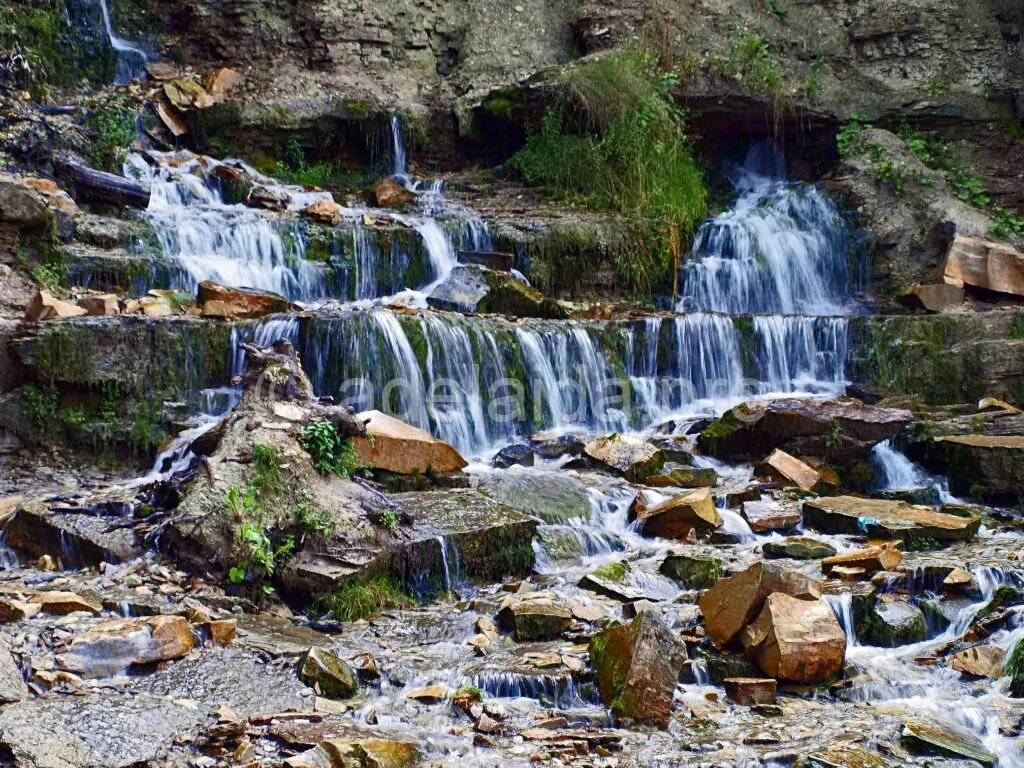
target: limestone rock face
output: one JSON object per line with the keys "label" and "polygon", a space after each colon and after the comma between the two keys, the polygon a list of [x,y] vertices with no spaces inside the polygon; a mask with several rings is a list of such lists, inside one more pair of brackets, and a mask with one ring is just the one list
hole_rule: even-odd
{"label": "limestone rock face", "polygon": [[951,243],[944,268],[943,278],[947,284],[957,287],[967,285],[1001,293],[1024,295],[1024,253],[1007,244],[980,237],[970,237],[957,234]]}
{"label": "limestone rock face", "polygon": [[817,600],[821,594],[821,583],[798,572],[787,569],[776,563],[760,562],[740,573],[719,581],[704,594],[700,601],[700,608],[704,616],[706,630],[718,647],[724,647],[737,638],[743,628],[757,617],[770,594],[781,593],[803,600]]}
{"label": "limestone rock face", "polygon": [[708,488],[702,488],[691,492],[681,494],[649,507],[642,507],[637,510],[636,519],[640,522],[644,535],[673,539],[684,539],[693,529],[703,532],[720,527],[723,522],[720,514],[714,504],[714,498]]}
{"label": "limestone rock face", "polygon": [[843,666],[846,648],[846,637],[831,608],[824,600],[801,600],[782,593],[769,595],[757,619],[744,629],[740,637],[748,655],[755,660],[765,673],[775,678],[806,684],[823,682],[837,674]]}
{"label": "limestone rock face", "polygon": [[746,402],[734,407],[701,433],[698,443],[703,450],[722,458],[759,458],[778,448],[786,452],[809,456],[823,456],[827,453],[835,461],[853,461],[865,458],[875,444],[892,437],[913,418],[909,411],[867,405],[855,398],[843,397],[831,400],[809,399],[786,399]]}
{"label": "limestone rock face", "polygon": [[1024,497],[1024,435],[949,435],[935,438],[932,444],[933,460],[941,463],[946,469],[954,492],[965,493],[975,492],[995,501],[1013,501]]}
{"label": "limestone rock face", "polygon": [[434,287],[427,299],[429,306],[442,310],[469,313],[491,313],[519,317],[558,318],[567,317],[568,313],[558,302],[546,297],[539,291],[507,272],[498,271],[474,264],[460,264],[455,266],[443,281]]}
{"label": "limestone rock face", "polygon": [[641,482],[649,476],[657,472],[663,464],[662,452],[648,442],[617,433],[606,437],[600,437],[586,444],[584,451],[590,458],[633,482]]}
{"label": "limestone rock face", "polygon": [[673,706],[673,696],[682,667],[687,657],[685,646],[678,640],[653,611],[645,610],[639,613],[630,624],[617,626],[604,630],[591,640],[590,649],[591,662],[596,670],[600,692],[605,706],[621,717],[666,728]]}
{"label": "limestone rock face", "polygon": [[963,287],[944,283],[917,285],[900,295],[900,303],[904,306],[911,309],[919,309],[936,313],[961,306],[965,298],[965,293]]}
{"label": "limestone rock face", "polygon": [[361,463],[368,467],[401,474],[425,474],[429,471],[443,473],[458,471],[467,466],[466,460],[450,445],[426,432],[379,411],[368,411],[358,414],[358,418],[365,423],[367,436],[353,438],[353,445]]}

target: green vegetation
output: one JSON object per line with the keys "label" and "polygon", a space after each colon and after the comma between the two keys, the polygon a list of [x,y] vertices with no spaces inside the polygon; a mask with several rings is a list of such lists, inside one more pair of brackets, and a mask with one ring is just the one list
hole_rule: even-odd
{"label": "green vegetation", "polygon": [[297,138],[293,135],[288,141],[281,160],[277,162],[272,174],[289,183],[304,186],[327,187],[344,173],[337,160],[326,162],[309,163]]}
{"label": "green vegetation", "polygon": [[631,51],[609,54],[576,67],[566,73],[561,101],[548,109],[538,129],[530,134],[525,145],[508,163],[527,183],[545,186],[557,197],[578,199],[594,209],[617,211],[632,220],[655,222],[655,233],[638,251],[621,254],[615,263],[625,288],[647,291],[672,284],[684,244],[707,211],[707,192],[683,129],[683,114],[674,104],[670,91],[677,81],[677,73],[660,71],[650,55]]}
{"label": "green vegetation", "polygon": [[54,250],[49,250],[42,259],[31,268],[30,273],[34,281],[42,287],[51,288],[66,286],[68,281],[67,265],[61,252]]}
{"label": "green vegetation", "polygon": [[94,137],[90,154],[90,159],[96,167],[115,172],[123,162],[126,154],[136,137],[136,114],[120,109],[101,109],[92,113],[86,122]]}
{"label": "green vegetation", "polygon": [[372,580],[362,583],[348,585],[343,588],[330,600],[329,609],[336,619],[343,622],[356,621],[388,609],[401,608],[411,604],[411,600],[396,581],[386,576],[380,576]]}
{"label": "green vegetation", "polygon": [[783,94],[783,85],[780,70],[767,42],[763,37],[757,34],[734,37],[728,58],[713,57],[711,63],[721,73],[742,83],[753,90],[770,95],[777,99],[781,99]]}
{"label": "green vegetation", "polygon": [[939,541],[931,537],[923,536],[918,536],[911,539],[909,543],[909,547],[911,551],[934,551],[939,549],[941,545],[940,545]]}
{"label": "green vegetation", "polygon": [[261,494],[280,491],[283,487],[279,463],[279,457],[276,447],[266,443],[259,443],[254,446],[253,457],[254,470],[251,482],[253,487]]}
{"label": "green vegetation", "polygon": [[61,393],[53,389],[43,389],[35,383],[29,383],[22,388],[23,414],[25,418],[40,434],[56,421]]}
{"label": "green vegetation", "polygon": [[63,71],[61,57],[57,50],[58,38],[62,28],[63,0],[38,0],[32,3],[21,0],[6,0],[0,10],[0,54],[7,54],[14,59],[11,73],[17,86],[28,90],[35,99],[42,99],[46,94],[46,84],[62,75]]}
{"label": "green vegetation", "polygon": [[[983,181],[969,172],[959,160],[953,148],[947,143],[935,138],[923,136],[904,124],[898,131],[900,137],[923,164],[942,173],[952,192],[959,200],[986,211],[993,221],[989,234],[995,237],[1005,239],[1024,236],[1024,218],[998,204],[994,204]],[[867,139],[863,133],[865,122],[855,114],[837,134],[837,149],[842,157],[870,156],[874,177],[881,183],[887,184],[898,194],[902,192],[907,181],[913,179],[925,186],[934,184],[934,179],[920,172],[916,173],[889,157],[884,147]]]}
{"label": "green vegetation", "polygon": [[64,411],[63,420],[66,426],[76,428],[82,425],[87,421],[88,417],[87,413],[82,408],[76,407],[69,407]]}
{"label": "green vegetation", "polygon": [[765,4],[765,8],[781,22],[785,23],[788,20],[789,10],[781,6],[777,0],[766,0]]}
{"label": "green vegetation", "polygon": [[393,533],[397,530],[399,521],[396,512],[392,509],[387,507],[381,514],[378,522],[383,527]]}
{"label": "green vegetation", "polygon": [[1014,340],[1024,340],[1024,316],[1019,315],[1015,315],[1011,323],[1010,338]]}
{"label": "green vegetation", "polygon": [[335,532],[335,523],[331,515],[328,511],[313,505],[307,490],[303,489],[301,493],[302,498],[296,508],[295,516],[297,525],[300,531],[300,544],[308,536],[324,539],[330,538]]}
{"label": "green vegetation", "polygon": [[326,420],[313,420],[303,427],[300,433],[300,443],[312,458],[315,469],[322,474],[337,474],[342,477],[347,477],[359,467],[359,460],[350,440],[341,437],[336,425]]}

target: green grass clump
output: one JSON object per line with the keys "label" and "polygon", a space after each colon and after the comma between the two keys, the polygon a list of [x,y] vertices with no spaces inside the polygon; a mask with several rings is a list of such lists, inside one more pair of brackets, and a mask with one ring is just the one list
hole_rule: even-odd
{"label": "green grass clump", "polygon": [[668,284],[681,255],[682,244],[707,212],[707,195],[702,173],[695,161],[683,127],[683,114],[674,104],[669,90],[677,81],[675,73],[659,71],[651,57],[637,52],[618,52],[590,61],[571,70],[565,77],[562,101],[547,110],[538,129],[530,134],[524,147],[511,158],[508,166],[530,184],[545,186],[558,198],[576,198],[593,209],[619,212],[628,218],[653,223],[656,235],[636,252],[618,256],[616,266],[626,287],[644,291]]}
{"label": "green grass clump", "polygon": [[380,576],[367,582],[349,585],[343,588],[331,599],[329,607],[331,612],[337,620],[344,622],[356,621],[388,609],[401,608],[409,605],[411,601],[397,582],[386,576]]}
{"label": "green grass clump", "polygon": [[298,139],[294,136],[289,139],[284,151],[282,159],[276,162],[273,174],[288,183],[295,184],[300,186],[325,187],[335,183],[344,174],[336,159],[329,162],[322,162],[310,163],[306,158]]}
{"label": "green grass clump", "polygon": [[283,486],[279,463],[279,457],[277,449],[272,445],[265,443],[259,443],[254,446],[253,463],[254,470],[251,482],[260,493],[277,492],[281,490]]}
{"label": "green grass clump", "polygon": [[57,390],[44,389],[33,383],[29,383],[22,388],[23,414],[24,418],[41,434],[56,421],[60,399],[60,394]]}
{"label": "green grass clump", "polygon": [[101,109],[91,114],[86,123],[94,135],[89,157],[96,167],[113,172],[117,171],[123,162],[126,154],[137,136],[136,116],[129,111],[117,109]]}

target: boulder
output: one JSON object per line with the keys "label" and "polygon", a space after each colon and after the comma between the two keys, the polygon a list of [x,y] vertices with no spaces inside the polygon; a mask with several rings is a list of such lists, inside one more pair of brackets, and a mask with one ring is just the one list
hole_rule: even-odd
{"label": "boulder", "polygon": [[688,589],[708,589],[721,578],[722,570],[721,562],[716,558],[710,555],[694,554],[688,554],[680,552],[669,552],[658,569],[661,573],[681,583]]}
{"label": "boulder", "polygon": [[737,638],[743,628],[758,616],[768,595],[782,593],[803,600],[817,600],[821,594],[821,583],[799,572],[787,569],[776,563],[759,562],[739,573],[719,581],[702,596],[699,604],[704,617],[707,632],[719,647],[724,647]]}
{"label": "boulder", "polygon": [[829,544],[809,537],[793,537],[778,541],[767,542],[763,545],[762,552],[766,558],[785,558],[803,560],[815,560],[830,557],[836,554],[836,549]]}
{"label": "boulder", "polygon": [[801,756],[795,764],[795,768],[891,768],[891,764],[879,755],[855,744],[844,742],[838,742]]}
{"label": "boulder", "polygon": [[332,200],[324,199],[320,199],[303,209],[302,215],[312,220],[334,226],[340,225],[344,220],[341,206]]}
{"label": "boulder", "polygon": [[513,472],[494,473],[481,477],[478,488],[480,492],[513,509],[538,518],[548,524],[566,523],[575,519],[588,520],[592,512],[591,503],[584,486],[571,477],[561,473],[523,473]]}
{"label": "boulder", "polygon": [[75,593],[64,591],[48,591],[31,594],[28,599],[29,603],[41,605],[41,612],[53,615],[65,615],[77,612],[86,612],[98,616],[101,612],[100,606]]}
{"label": "boulder", "polygon": [[1024,295],[1024,253],[1006,243],[978,237],[973,237],[957,234],[950,245],[942,277],[948,285],[960,287],[967,286],[1020,296]]}
{"label": "boulder", "polygon": [[813,491],[817,489],[821,479],[819,473],[807,464],[780,449],[776,449],[759,465],[755,469],[758,476],[786,486],[795,486],[807,491]]}
{"label": "boulder", "polygon": [[877,601],[869,610],[857,626],[857,638],[868,645],[891,648],[923,641],[928,637],[927,623],[923,613],[917,606],[902,600]]}
{"label": "boulder", "polygon": [[636,519],[640,524],[644,535],[673,539],[685,539],[691,531],[695,529],[702,533],[720,527],[723,522],[720,514],[715,506],[714,498],[708,488],[702,488],[691,492],[678,495],[649,507],[637,508]]}
{"label": "boulder", "polygon": [[94,316],[111,316],[120,314],[120,305],[118,297],[114,294],[98,294],[83,297],[80,302],[87,314]]}
{"label": "boulder", "polygon": [[616,433],[609,436],[596,438],[584,446],[585,454],[606,468],[625,477],[629,481],[639,483],[660,470],[664,462],[662,452],[648,442],[624,435]]}
{"label": "boulder", "polygon": [[377,180],[368,188],[368,197],[371,204],[381,208],[387,208],[411,204],[415,199],[415,194],[403,186],[393,178],[388,177]]}
{"label": "boulder", "polygon": [[801,517],[799,506],[795,505],[787,505],[771,499],[756,501],[744,501],[741,505],[741,513],[754,533],[761,533],[790,530],[801,523]]}
{"label": "boulder", "polygon": [[312,647],[306,652],[299,666],[299,677],[307,685],[316,689],[321,696],[333,699],[346,699],[355,696],[358,691],[358,680],[354,671],[346,662],[329,650],[318,647]]}
{"label": "boulder", "polygon": [[620,717],[644,724],[667,727],[673,707],[673,697],[683,665],[687,658],[685,646],[676,638],[655,612],[644,609],[629,624],[616,626],[604,630],[592,638],[589,650],[591,663],[595,670],[602,701],[606,707]]}
{"label": "boulder", "polygon": [[53,215],[40,195],[16,178],[8,175],[0,175],[0,224],[7,224],[19,229],[40,232],[45,232],[52,226]]}
{"label": "boulder", "polygon": [[729,459],[756,459],[780,448],[788,453],[810,456],[827,456],[836,461],[854,461],[866,458],[875,444],[895,436],[913,417],[909,411],[865,404],[856,398],[843,397],[830,400],[814,399],[784,399],[746,402],[736,406],[706,428],[698,437],[698,445],[708,454]]}
{"label": "boulder", "polygon": [[569,312],[558,302],[547,297],[510,273],[491,270],[481,266],[460,264],[455,266],[443,280],[434,287],[427,299],[429,305],[439,310],[468,313],[492,313],[517,317],[566,318]]}
{"label": "boulder", "polygon": [[966,675],[996,679],[1001,678],[1006,654],[1000,646],[990,645],[983,645],[968,648],[955,654],[949,659],[948,663],[951,668]]}
{"label": "boulder", "polygon": [[776,700],[777,684],[776,679],[750,678],[727,678],[723,681],[727,697],[732,701],[740,705],[749,706],[764,704],[774,704]]}
{"label": "boulder", "polygon": [[850,535],[867,535],[871,537],[911,541],[916,538],[925,537],[941,541],[967,540],[975,536],[980,526],[980,516],[969,517],[935,512],[931,508],[911,505],[899,500],[869,499],[849,496],[835,496],[805,501],[803,505],[804,525],[824,533]]}
{"label": "boulder", "polygon": [[499,608],[497,616],[499,625],[507,631],[512,631],[519,641],[530,641],[555,639],[568,629],[572,621],[572,613],[558,601],[554,594],[549,592],[536,592],[510,596],[504,600]]}
{"label": "boulder", "polygon": [[765,673],[775,678],[803,684],[814,684],[826,681],[835,676],[843,667],[846,648],[846,637],[830,606],[823,600],[803,600],[781,593],[768,596],[758,617],[740,633],[740,639],[748,656],[754,659]]}
{"label": "boulder", "polygon": [[621,561],[606,564],[581,578],[579,582],[580,587],[622,602],[634,602],[640,600],[657,600],[656,596],[651,595],[633,577],[632,568],[628,562]]}
{"label": "boulder", "polygon": [[447,700],[449,693],[449,688],[441,683],[413,690],[405,694],[406,697],[426,704],[435,704],[443,702]]}
{"label": "boulder", "polygon": [[213,99],[215,103],[222,101],[231,90],[245,81],[244,75],[236,70],[226,67],[219,67],[203,77],[203,85],[206,91]]}
{"label": "boulder", "polygon": [[196,646],[196,637],[183,616],[161,615],[115,620],[101,623],[74,638],[64,659],[65,667],[85,677],[105,677],[122,672],[127,669],[176,659],[185,655]]}
{"label": "boulder", "polygon": [[466,460],[450,445],[424,431],[374,409],[358,414],[358,418],[365,423],[367,436],[353,438],[353,446],[362,465],[400,474],[448,473],[460,470],[467,466]]}
{"label": "boulder", "polygon": [[414,744],[397,740],[373,737],[359,736],[348,738],[335,738],[325,739],[311,749],[288,758],[281,764],[287,768],[410,768],[420,762],[421,754]]}
{"label": "boulder", "polygon": [[941,466],[949,477],[952,492],[996,502],[1016,502],[1024,497],[1024,435],[996,435],[967,434],[935,437],[930,443],[929,462]]}
{"label": "boulder", "polygon": [[28,698],[28,689],[21,671],[11,652],[11,640],[5,635],[0,635],[0,705],[5,705]]}
{"label": "boulder", "polygon": [[714,487],[718,481],[717,473],[713,468],[703,467],[681,466],[658,474],[652,475],[645,479],[644,483],[652,487],[669,487],[692,488]]}
{"label": "boulder", "polygon": [[919,284],[914,286],[900,295],[899,300],[903,306],[913,310],[921,310],[936,313],[962,306],[965,298],[965,292],[963,286],[957,286],[944,283],[937,284]]}
{"label": "boulder", "polygon": [[503,447],[496,455],[492,462],[495,467],[506,469],[514,465],[529,466],[533,466],[535,462],[534,452],[532,446],[528,444],[515,444]]}
{"label": "boulder", "polygon": [[997,757],[986,749],[979,738],[965,729],[950,722],[919,718],[911,718],[904,722],[899,743],[912,754],[927,755],[973,760],[984,766],[995,766],[998,761]]}
{"label": "boulder", "polygon": [[63,301],[42,290],[38,290],[26,310],[25,319],[28,323],[46,320],[82,316],[87,314],[87,310],[74,304]]}
{"label": "boulder", "polygon": [[287,311],[292,306],[286,299],[275,294],[239,288],[228,288],[212,281],[206,280],[199,284],[197,302],[204,317],[214,317],[234,319],[255,318],[269,314]]}
{"label": "boulder", "polygon": [[902,560],[902,553],[892,544],[882,544],[864,549],[841,553],[824,558],[821,565],[823,574],[828,575],[835,567],[862,568],[867,573],[895,570]]}

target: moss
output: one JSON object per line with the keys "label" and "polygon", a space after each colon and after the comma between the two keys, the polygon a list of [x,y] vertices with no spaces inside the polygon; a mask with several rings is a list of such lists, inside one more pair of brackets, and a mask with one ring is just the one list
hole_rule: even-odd
{"label": "moss", "polygon": [[1013,697],[1024,697],[1024,638],[1017,641],[1009,655],[1006,663],[1004,667],[1004,675],[1010,679],[1010,692]]}
{"label": "moss", "polygon": [[1008,585],[1000,585],[996,590],[989,602],[978,611],[975,618],[977,620],[986,618],[1004,609],[1021,603],[1024,599],[1024,591]]}
{"label": "moss", "polygon": [[621,561],[606,564],[593,572],[591,576],[604,580],[616,583],[621,583],[625,581],[631,570],[628,562]]}

